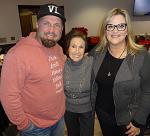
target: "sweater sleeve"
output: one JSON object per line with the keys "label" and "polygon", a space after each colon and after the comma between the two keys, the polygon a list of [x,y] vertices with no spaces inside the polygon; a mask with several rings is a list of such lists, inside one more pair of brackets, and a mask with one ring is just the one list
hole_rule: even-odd
{"label": "sweater sleeve", "polygon": [[141,79],[141,88],[142,92],[140,101],[139,108],[137,112],[134,117],[134,119],[137,123],[142,124],[144,125],[146,122],[146,120],[150,111],[150,54],[147,54],[145,57],[142,68],[140,73]]}
{"label": "sweater sleeve", "polygon": [[21,97],[21,93],[23,90],[25,80],[26,70],[25,66],[24,66],[23,62],[21,62],[19,57],[18,57],[12,53],[6,55],[2,69],[1,78],[0,92],[0,96],[1,102],[8,117],[13,124],[17,125],[18,129],[23,129],[27,128],[28,124],[29,124],[29,120],[25,113],[23,109]]}

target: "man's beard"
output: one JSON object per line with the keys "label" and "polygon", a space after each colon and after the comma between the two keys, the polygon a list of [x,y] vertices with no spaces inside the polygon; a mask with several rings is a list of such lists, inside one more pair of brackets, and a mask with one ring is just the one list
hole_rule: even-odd
{"label": "man's beard", "polygon": [[56,41],[52,40],[45,39],[41,38],[41,41],[44,46],[48,48],[50,48],[56,45]]}

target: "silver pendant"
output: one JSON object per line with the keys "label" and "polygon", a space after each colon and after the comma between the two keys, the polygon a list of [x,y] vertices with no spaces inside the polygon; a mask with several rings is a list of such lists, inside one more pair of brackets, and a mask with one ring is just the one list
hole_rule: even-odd
{"label": "silver pendant", "polygon": [[109,78],[111,75],[111,73],[109,71],[107,75]]}

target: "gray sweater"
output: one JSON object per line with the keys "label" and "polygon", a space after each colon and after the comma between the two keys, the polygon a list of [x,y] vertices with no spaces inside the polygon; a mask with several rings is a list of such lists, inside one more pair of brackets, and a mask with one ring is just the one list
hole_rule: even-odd
{"label": "gray sweater", "polygon": [[93,59],[93,57],[89,57],[87,56],[78,62],[74,62],[70,59],[67,60],[65,64],[64,75],[64,80],[66,99],[66,107],[67,111],[69,111],[77,113],[82,113],[87,112],[92,110],[91,102],[90,97],[90,89],[91,85],[90,84],[92,67]]}

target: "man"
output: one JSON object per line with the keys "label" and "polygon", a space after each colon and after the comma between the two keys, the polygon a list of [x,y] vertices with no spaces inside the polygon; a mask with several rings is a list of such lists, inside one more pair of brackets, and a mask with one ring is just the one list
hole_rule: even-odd
{"label": "man", "polygon": [[65,110],[65,100],[63,84],[63,77],[64,57],[62,49],[57,43],[61,36],[63,29],[63,25],[66,20],[63,13],[63,9],[57,5],[51,4],[47,4],[41,6],[39,11],[37,25],[37,34],[31,34],[27,37],[20,40],[8,53],[5,57],[2,70],[1,78],[0,93],[1,101],[7,115],[12,123],[14,123],[20,131],[22,136],[64,136],[64,122],[63,117]]}

